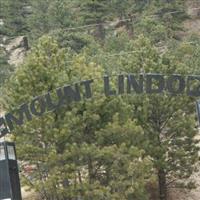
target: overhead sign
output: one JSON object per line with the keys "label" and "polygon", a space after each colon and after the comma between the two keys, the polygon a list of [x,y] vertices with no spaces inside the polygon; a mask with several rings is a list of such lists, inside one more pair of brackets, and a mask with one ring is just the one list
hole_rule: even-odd
{"label": "overhead sign", "polygon": [[[103,82],[102,86],[105,96],[121,95],[126,94],[140,94],[144,93],[151,94],[159,94],[165,92],[169,93],[173,95],[185,94],[191,96],[200,96],[200,76],[192,75],[185,76],[173,74],[174,75],[152,74],[119,74],[116,79],[116,83],[115,87],[111,87],[111,76],[105,76],[102,78]],[[64,105],[70,104],[72,102],[77,102],[83,99],[87,99],[92,98],[94,92],[92,89],[92,85],[95,79],[92,79],[83,81],[70,85],[66,85],[62,87],[55,89],[55,93],[56,97],[53,98],[53,94],[49,92],[43,95],[35,97],[30,103],[26,103],[21,105],[15,113],[8,113],[3,117],[0,118],[0,137],[4,136],[13,130],[16,125],[19,126],[23,125],[27,121],[31,121],[34,116],[41,116],[47,112],[52,111]]]}
{"label": "overhead sign", "polygon": [[199,99],[196,103],[197,112],[199,124],[200,127],[200,101]]}

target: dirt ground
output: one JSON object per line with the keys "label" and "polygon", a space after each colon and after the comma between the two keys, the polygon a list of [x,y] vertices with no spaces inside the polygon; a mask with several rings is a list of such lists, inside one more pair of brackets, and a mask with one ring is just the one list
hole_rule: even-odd
{"label": "dirt ground", "polygon": [[169,200],[200,200],[200,172],[196,173],[191,177],[191,180],[194,180],[196,183],[196,189],[194,189],[190,191],[185,190],[181,189],[171,189],[170,191],[170,195]]}
{"label": "dirt ground", "polygon": [[27,189],[26,188],[22,188],[22,199],[25,200],[37,200],[38,199],[36,194],[35,193],[31,191],[27,191]]}

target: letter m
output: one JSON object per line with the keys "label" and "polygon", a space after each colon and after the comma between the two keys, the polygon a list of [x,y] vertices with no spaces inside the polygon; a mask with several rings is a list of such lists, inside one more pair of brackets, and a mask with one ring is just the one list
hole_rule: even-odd
{"label": "letter m", "polygon": [[22,125],[24,122],[25,116],[28,121],[29,121],[33,118],[32,117],[28,108],[28,105],[26,104],[22,104],[24,105],[21,105],[19,109],[17,111],[18,117],[15,117],[13,114],[9,113],[5,115],[5,118],[8,126],[11,132],[14,128],[13,122],[14,123],[17,125]]}

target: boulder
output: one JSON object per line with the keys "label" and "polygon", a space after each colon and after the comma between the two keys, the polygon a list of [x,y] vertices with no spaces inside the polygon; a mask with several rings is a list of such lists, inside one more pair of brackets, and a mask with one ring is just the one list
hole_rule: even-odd
{"label": "boulder", "polygon": [[28,41],[27,37],[23,36],[20,36],[12,40],[6,45],[4,46],[5,48],[6,53],[7,53],[9,58],[8,61],[9,64],[16,66],[20,65],[23,61],[27,51],[28,51],[29,47],[28,45]]}

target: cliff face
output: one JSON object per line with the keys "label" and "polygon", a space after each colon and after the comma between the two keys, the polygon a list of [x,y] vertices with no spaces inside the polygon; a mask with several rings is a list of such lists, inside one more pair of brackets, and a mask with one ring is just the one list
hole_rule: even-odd
{"label": "cliff face", "polygon": [[27,51],[28,51],[28,41],[27,37],[23,36],[19,36],[14,39],[13,39],[8,42],[8,39],[6,38],[3,39],[1,45],[0,43],[1,48],[3,48],[8,58],[8,63],[11,65],[17,66],[21,64],[22,64],[23,61]]}

